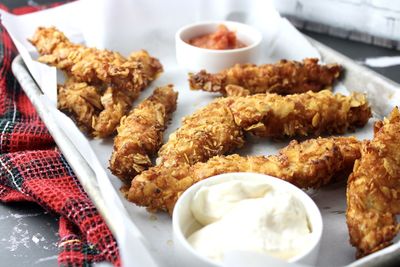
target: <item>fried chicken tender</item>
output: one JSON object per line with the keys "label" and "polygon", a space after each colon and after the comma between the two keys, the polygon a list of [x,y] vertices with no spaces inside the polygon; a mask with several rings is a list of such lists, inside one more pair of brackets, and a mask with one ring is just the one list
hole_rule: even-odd
{"label": "fried chicken tender", "polygon": [[[275,93],[284,95],[289,94],[303,93],[309,91],[318,91],[331,88],[333,83],[340,75],[341,71],[341,67],[337,64],[319,65],[318,59],[312,58],[308,58],[301,62],[282,60],[274,64],[267,64],[257,66],[253,64],[238,64],[219,73],[211,74],[203,70],[196,74],[189,74],[189,81],[191,90],[202,90],[212,92],[219,92],[224,95],[231,95],[242,96],[263,93]],[[237,85],[234,87],[227,87],[230,85]]]}
{"label": "fried chicken tender", "polygon": [[[39,61],[56,67],[64,71],[71,80],[67,85],[61,86],[63,94],[58,102],[69,103],[67,109],[72,109],[75,120],[79,122],[82,129],[86,129],[90,133],[97,137],[106,137],[112,134],[118,125],[121,118],[129,112],[132,103],[139,95],[142,90],[162,72],[162,67],[160,63],[157,59],[152,57],[144,50],[132,53],[127,59],[118,53],[106,50],[101,50],[94,48],[89,48],[82,45],[71,43],[65,35],[53,27],[47,28],[39,27],[30,41],[35,46],[40,54]],[[73,99],[77,99],[77,90],[75,90],[75,98],[73,92],[67,92],[68,88],[76,88],[80,87],[80,97],[89,93],[84,93],[84,88],[88,88],[92,96],[92,91],[96,91],[100,98],[101,106],[95,106],[101,110],[89,120],[91,112],[88,114],[80,114],[89,110],[87,105],[83,108],[71,107]],[[73,85],[73,81],[78,85]],[[80,99],[80,103],[85,102]]]}
{"label": "fried chicken tender", "polygon": [[339,94],[334,94],[327,89],[318,93],[308,92],[303,94],[284,96],[273,94],[262,94],[243,97],[235,97],[219,98],[190,116],[184,118],[182,127],[170,136],[169,141],[159,150],[160,165],[167,161],[169,165],[173,165],[177,162],[183,162],[192,165],[198,162],[203,162],[214,156],[224,154],[242,146],[244,142],[243,135],[244,131],[263,137],[277,137],[317,135],[324,133],[342,133],[351,128],[365,125],[371,115],[370,107],[364,95],[355,93],[350,96],[346,96]]}
{"label": "fried chicken tender", "polygon": [[156,88],[153,94],[141,103],[126,116],[121,119],[121,125],[117,128],[118,134],[114,140],[114,149],[110,161],[110,169],[114,175],[118,176],[123,182],[130,182],[133,177],[153,165],[152,164],[150,157],[156,154],[161,145],[163,137],[163,133],[172,114],[176,108],[177,97],[178,93],[174,91],[172,85]]}
{"label": "fried chicken tender", "polygon": [[396,215],[400,214],[400,116],[399,111],[396,107],[387,119],[382,122],[378,122],[375,126],[376,131],[373,139],[364,143],[361,150],[361,159],[356,161],[353,172],[349,178],[347,188],[347,210],[346,215],[350,238],[350,243],[357,248],[356,257],[362,257],[377,251],[391,244],[392,240],[399,231],[400,227],[396,220]]}
{"label": "fried chicken tender", "polygon": [[276,138],[298,136],[306,136],[311,135],[318,136],[324,133],[343,133],[349,129],[356,127],[364,126],[371,116],[371,111],[364,94],[354,93],[348,97],[340,94],[334,94],[328,90],[324,90],[316,93],[310,92],[301,94],[282,96],[275,94],[262,94],[245,97],[230,97],[226,98],[229,107],[234,117],[236,124],[246,131],[261,137],[269,137]]}
{"label": "fried chicken tender", "polygon": [[162,72],[162,66],[158,60],[149,56],[145,50],[133,54],[127,59],[118,53],[106,50],[101,50],[94,48],[89,48],[82,45],[71,43],[65,35],[54,27],[47,28],[39,27],[30,41],[37,49],[40,54],[39,61],[56,67],[66,72],[68,76],[72,76],[76,81],[85,82],[92,84],[103,84],[112,85],[118,89],[122,89],[133,98],[137,97],[138,93]]}
{"label": "fried chicken tender", "polygon": [[133,180],[127,197],[131,201],[141,206],[145,206],[151,211],[167,211],[171,214],[178,197],[188,188],[195,183],[214,175],[232,172],[251,172],[267,174],[280,178],[302,188],[317,188],[330,182],[335,175],[349,169],[356,159],[360,158],[360,142],[352,137],[340,137],[338,138],[325,138],[311,139],[300,143],[293,141],[276,155],[268,156],[252,156],[242,157],[236,154],[228,156],[216,156],[205,162],[200,162],[193,165],[184,164],[171,169],[162,165],[153,167],[139,175]]}

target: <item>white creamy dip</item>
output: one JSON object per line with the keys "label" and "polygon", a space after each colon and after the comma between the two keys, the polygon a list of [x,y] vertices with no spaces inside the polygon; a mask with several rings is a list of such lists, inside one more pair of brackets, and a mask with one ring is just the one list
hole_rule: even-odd
{"label": "white creamy dip", "polygon": [[250,251],[268,254],[272,256],[287,260],[297,255],[306,249],[311,242],[311,228],[305,208],[298,198],[290,192],[275,188],[266,182],[233,180],[214,185],[202,187],[195,195],[191,204],[191,210],[194,217],[203,227],[189,236],[188,240],[195,250],[211,259],[219,262],[223,260],[223,255],[225,251],[233,250]]}

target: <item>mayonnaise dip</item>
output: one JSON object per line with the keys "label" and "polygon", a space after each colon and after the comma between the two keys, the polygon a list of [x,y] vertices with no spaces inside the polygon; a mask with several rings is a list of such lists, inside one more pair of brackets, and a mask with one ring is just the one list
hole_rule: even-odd
{"label": "mayonnaise dip", "polygon": [[209,186],[204,186],[195,194],[190,207],[194,217],[203,227],[189,236],[188,240],[195,250],[213,260],[222,262],[224,252],[231,250],[252,251],[266,254],[283,259],[288,260],[305,250],[311,242],[311,228],[305,208],[298,198],[290,192],[276,188],[266,182],[254,181],[232,180]]}

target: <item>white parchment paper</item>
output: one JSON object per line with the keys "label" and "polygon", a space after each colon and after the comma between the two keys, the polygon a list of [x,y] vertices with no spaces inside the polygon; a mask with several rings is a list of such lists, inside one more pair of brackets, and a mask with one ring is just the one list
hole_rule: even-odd
{"label": "white parchment paper", "polygon": [[[7,28],[32,75],[44,93],[43,102],[48,106],[56,121],[87,160],[96,174],[100,191],[112,213],[113,222],[123,261],[125,266],[179,266],[179,255],[174,254],[172,236],[171,218],[165,214],[152,214],[126,201],[119,192],[121,182],[108,171],[108,162],[112,149],[112,139],[96,140],[88,140],[77,128],[69,118],[56,109],[56,87],[57,79],[56,70],[35,61],[36,55],[35,49],[27,42],[27,38],[31,37],[38,26],[56,26],[75,42],[83,42],[90,46],[115,50],[125,55],[136,50],[145,49],[161,60],[165,71],[149,88],[144,91],[137,103],[149,95],[156,86],[172,83],[179,92],[178,106],[171,123],[166,132],[165,139],[180,126],[181,118],[208,103],[217,96],[209,93],[189,90],[186,72],[180,69],[175,60],[174,34],[181,26],[201,20],[237,20],[254,26],[263,33],[263,52],[260,56],[260,62],[269,63],[283,58],[300,60],[306,57],[319,57],[318,53],[298,31],[275,11],[270,1],[258,0],[247,1],[233,0],[222,0],[218,1],[206,0],[187,1],[181,0],[82,0],[59,7],[23,16],[16,16],[0,11],[3,23]],[[315,192],[309,192],[323,214],[324,228],[318,266],[336,266],[345,265],[354,261],[354,249],[349,245],[344,213],[346,208],[345,197],[345,182],[341,181]],[[237,153],[244,154],[265,155],[274,153],[288,142],[273,142],[250,137],[248,145]],[[367,126],[352,134],[361,139],[371,138],[373,119]],[[338,86],[334,89],[339,92],[348,93],[344,86]]]}

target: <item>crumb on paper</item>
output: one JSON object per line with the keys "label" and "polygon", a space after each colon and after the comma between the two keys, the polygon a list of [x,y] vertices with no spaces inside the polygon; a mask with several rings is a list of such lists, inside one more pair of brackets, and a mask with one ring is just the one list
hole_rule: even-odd
{"label": "crumb on paper", "polygon": [[29,232],[27,228],[27,224],[20,222],[18,222],[13,228],[8,240],[5,241],[9,244],[5,247],[11,252],[15,251],[21,246],[28,248],[30,248],[29,243]]}
{"label": "crumb on paper", "polygon": [[39,244],[37,243],[41,242],[45,241],[45,238],[39,233],[37,233],[32,236],[32,240],[35,244]]}
{"label": "crumb on paper", "polygon": [[153,214],[150,214],[149,218],[151,221],[155,221],[158,220],[157,216]]}
{"label": "crumb on paper", "polygon": [[37,244],[41,241],[35,236],[36,235],[32,236],[32,241],[36,244]]}

